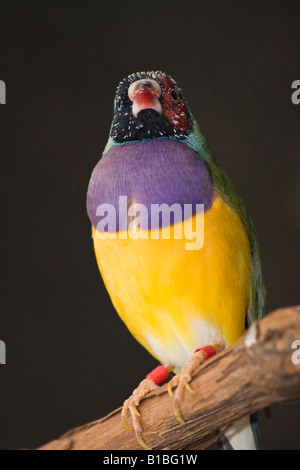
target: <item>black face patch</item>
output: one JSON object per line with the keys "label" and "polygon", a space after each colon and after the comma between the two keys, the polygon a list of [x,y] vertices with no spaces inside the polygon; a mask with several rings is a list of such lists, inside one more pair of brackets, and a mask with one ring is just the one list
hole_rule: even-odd
{"label": "black face patch", "polygon": [[[143,72],[130,75],[119,84],[116,94],[115,101],[115,110],[110,135],[114,142],[118,143],[122,143],[130,141],[140,141],[146,139],[150,139],[162,137],[171,137],[180,140],[184,140],[191,133],[192,121],[188,112],[188,118],[189,126],[186,130],[178,127],[174,127],[168,118],[164,113],[164,82],[169,84],[172,79],[162,72]],[[136,117],[132,113],[132,102],[128,96],[128,90],[130,85],[136,81],[145,78],[155,79],[160,85],[162,90],[162,94],[159,100],[161,102],[163,111],[161,115],[153,109],[145,109],[140,111]]]}

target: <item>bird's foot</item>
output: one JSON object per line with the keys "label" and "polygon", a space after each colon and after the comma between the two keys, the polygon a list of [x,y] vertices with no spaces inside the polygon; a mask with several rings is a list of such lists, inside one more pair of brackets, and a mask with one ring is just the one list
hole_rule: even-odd
{"label": "bird's foot", "polygon": [[[147,450],[151,450],[151,448],[146,445],[141,436],[142,431],[142,427],[140,423],[140,414],[137,408],[143,398],[150,392],[158,388],[160,383],[161,383],[168,378],[169,373],[174,367],[170,365],[166,365],[164,366],[159,366],[150,373],[146,377],[133,392],[131,396],[126,400],[124,401],[122,411],[121,413],[123,425],[126,429],[130,431],[134,430],[137,439],[139,443],[143,448]],[[130,414],[133,428],[128,425],[128,418]]]}
{"label": "bird's foot", "polygon": [[[158,387],[152,379],[146,377],[139,385],[128,399],[124,401],[122,411],[121,413],[123,425],[126,429],[130,431],[134,430],[137,439],[139,443],[145,450],[151,450],[144,442],[141,436],[142,428],[139,418],[140,418],[140,414],[137,409],[137,407],[142,399],[150,392]],[[132,420],[133,429],[129,426],[127,421],[129,414]]]}
{"label": "bird's foot", "polygon": [[[219,345],[215,343],[211,343],[210,345],[196,350],[191,358],[182,368],[179,373],[170,380],[168,384],[168,391],[170,396],[173,397],[174,405],[174,414],[177,420],[182,424],[184,424],[184,420],[180,414],[179,407],[180,403],[183,399],[184,389],[188,390],[191,393],[195,393],[189,384],[196,369],[210,357],[216,354],[216,352],[220,349]],[[173,388],[177,387],[176,389],[173,394]]]}

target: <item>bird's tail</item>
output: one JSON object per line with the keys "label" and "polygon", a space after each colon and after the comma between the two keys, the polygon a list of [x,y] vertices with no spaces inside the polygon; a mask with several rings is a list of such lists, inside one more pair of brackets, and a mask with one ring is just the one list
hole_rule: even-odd
{"label": "bird's tail", "polygon": [[248,416],[243,418],[232,426],[232,427],[222,438],[221,442],[221,446],[223,450],[258,450],[261,448],[260,443],[260,435],[257,420],[257,415],[256,413],[250,416]]}

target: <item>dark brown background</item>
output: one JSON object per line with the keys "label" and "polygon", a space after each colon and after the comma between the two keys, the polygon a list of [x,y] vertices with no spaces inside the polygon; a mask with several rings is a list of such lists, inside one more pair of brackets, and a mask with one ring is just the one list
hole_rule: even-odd
{"label": "dark brown background", "polygon": [[[1,217],[1,296],[0,337],[7,345],[7,365],[0,367],[0,449],[32,447],[54,438],[70,428],[102,416],[121,404],[144,375],[157,363],[129,334],[115,312],[100,278],[93,252],[90,224],[85,209],[86,191],[90,175],[106,143],[112,115],[113,96],[119,80],[130,73],[147,69],[160,69],[174,76],[182,88],[212,151],[227,171],[245,202],[257,228],[262,252],[264,277],[267,289],[267,311],[299,302],[299,207],[300,107],[291,103],[291,83],[300,77],[300,5],[298,1],[274,1],[108,2],[91,1],[1,2],[0,78],[7,84],[7,104],[0,107]],[[263,444],[266,449],[300,449],[300,408],[299,404],[272,406],[273,417],[270,425],[262,415]]]}

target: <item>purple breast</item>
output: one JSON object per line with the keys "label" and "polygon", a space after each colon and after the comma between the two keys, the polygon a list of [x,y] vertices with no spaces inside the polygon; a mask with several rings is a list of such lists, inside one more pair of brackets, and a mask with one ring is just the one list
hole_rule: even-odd
{"label": "purple breast", "polygon": [[[111,217],[115,218],[115,223],[107,224],[103,231],[117,231],[124,229],[123,215],[125,210],[134,204],[135,210],[141,209],[136,213],[146,220],[141,225],[141,229],[146,226],[156,228],[151,217],[159,206],[166,203],[171,209],[169,223],[177,222],[178,212],[181,207],[183,216],[194,214],[199,210],[199,205],[204,205],[204,212],[211,207],[213,188],[209,175],[205,166],[192,149],[180,142],[169,139],[159,139],[121,145],[115,145],[103,156],[94,169],[89,184],[87,196],[87,211],[93,227],[97,227],[101,219]],[[158,223],[161,227],[165,223],[160,213]],[[126,225],[131,221],[133,211],[130,215],[126,215]]]}

